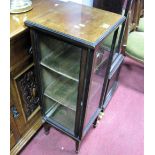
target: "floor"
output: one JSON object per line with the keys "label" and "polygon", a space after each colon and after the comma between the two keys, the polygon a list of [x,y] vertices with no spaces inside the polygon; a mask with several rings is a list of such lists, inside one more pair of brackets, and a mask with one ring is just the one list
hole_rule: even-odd
{"label": "floor", "polygon": [[[105,115],[104,116],[98,125],[96,129],[92,128],[83,141],[80,150],[79,155],[143,155],[144,153],[143,146],[144,148],[144,126],[143,128],[144,122],[144,76],[144,70],[143,66],[133,61],[128,58],[126,58],[123,66],[121,71],[119,81],[120,81],[119,86],[110,103],[105,111]],[[24,149],[19,155],[72,155],[76,154],[75,151],[75,142],[71,139],[52,128],[51,127],[50,134],[46,137],[42,128],[37,134]]]}

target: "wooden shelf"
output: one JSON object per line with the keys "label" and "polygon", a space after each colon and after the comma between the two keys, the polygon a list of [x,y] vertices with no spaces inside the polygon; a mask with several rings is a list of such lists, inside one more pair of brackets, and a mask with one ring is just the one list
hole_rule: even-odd
{"label": "wooden shelf", "polygon": [[55,121],[61,125],[69,129],[69,130],[74,131],[75,117],[75,112],[57,103],[58,104],[54,104],[56,105],[47,112],[49,113],[46,113],[46,117],[49,117],[47,118]]}
{"label": "wooden shelf", "polygon": [[44,95],[49,98],[66,107],[74,111],[76,111],[77,94],[78,90],[78,83],[72,80],[65,78],[62,76],[58,78],[49,85],[45,90]]}
{"label": "wooden shelf", "polygon": [[81,49],[74,46],[72,46],[72,47],[68,49],[63,51],[58,55],[49,54],[48,56],[41,61],[41,65],[55,72],[68,78],[78,82],[79,81],[80,63],[81,52],[80,51]]}

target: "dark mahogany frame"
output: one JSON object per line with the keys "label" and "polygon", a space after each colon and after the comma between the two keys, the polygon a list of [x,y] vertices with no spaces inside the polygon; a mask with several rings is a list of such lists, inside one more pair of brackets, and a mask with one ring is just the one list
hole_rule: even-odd
{"label": "dark mahogany frame", "polygon": [[[93,44],[84,41],[76,38],[71,37],[67,35],[60,33],[57,32],[47,28],[36,24],[29,21],[24,22],[30,29],[31,39],[32,43],[33,55],[35,67],[35,71],[37,79],[39,86],[40,106],[41,106],[43,118],[45,122],[45,131],[48,133],[50,126],[51,126],[62,132],[70,137],[74,140],[76,141],[76,152],[80,151],[79,150],[79,146],[82,139],[86,134],[92,125],[96,126],[97,119],[99,114],[103,109],[102,108],[102,95],[100,98],[100,102],[97,109],[95,114],[91,120],[87,125],[87,127],[85,131],[83,131],[85,116],[87,105],[87,101],[88,97],[90,80],[91,76],[92,66],[94,56],[94,52],[98,49],[100,45],[109,34],[114,31],[114,35],[111,47],[111,49],[107,66],[106,73],[102,89],[102,94],[104,94],[105,90],[105,83],[107,83],[113,57],[114,53],[114,49],[118,31],[119,25],[126,22],[125,21],[125,17],[121,16],[123,17],[110,29],[112,30],[107,32]],[[74,133],[62,126],[56,122],[47,119],[44,114],[43,93],[41,81],[40,70],[39,62],[40,62],[39,40],[38,33],[43,33],[51,36],[58,40],[61,40],[78,47],[82,48],[82,51],[80,63],[80,74],[79,79],[78,94],[77,105],[75,123],[75,128]]]}

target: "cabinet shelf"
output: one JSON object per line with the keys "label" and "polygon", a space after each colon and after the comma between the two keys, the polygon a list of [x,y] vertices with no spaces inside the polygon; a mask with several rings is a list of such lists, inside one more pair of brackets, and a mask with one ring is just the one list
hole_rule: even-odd
{"label": "cabinet shelf", "polygon": [[57,55],[50,54],[45,58],[41,61],[41,65],[55,72],[68,78],[78,82],[79,80],[79,76],[80,66],[79,67],[80,60],[80,56],[81,52],[80,51],[81,49],[74,46],[71,47],[66,50],[62,51],[61,54]]}
{"label": "cabinet shelf", "polygon": [[55,121],[65,127],[72,131],[74,131],[74,126],[75,116],[75,112],[59,104],[56,104],[53,108],[48,111],[48,113],[46,113],[46,117],[49,117],[47,118]]}
{"label": "cabinet shelf", "polygon": [[78,83],[72,80],[61,77],[58,78],[48,86],[45,90],[44,95],[49,98],[66,107],[74,111],[76,111],[77,92],[78,88],[76,87],[78,87]]}

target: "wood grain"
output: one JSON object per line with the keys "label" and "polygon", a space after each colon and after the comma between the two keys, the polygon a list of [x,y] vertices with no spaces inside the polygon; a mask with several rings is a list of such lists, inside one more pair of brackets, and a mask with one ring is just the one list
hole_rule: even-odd
{"label": "wood grain", "polygon": [[18,142],[11,150],[10,154],[13,155],[15,155],[19,153],[19,152],[23,147],[32,137],[38,130],[42,125],[42,121],[40,117],[36,120],[36,122],[31,126],[30,130],[27,131],[26,134],[24,134],[20,140]]}
{"label": "wood grain", "polygon": [[82,5],[71,2],[66,2],[68,3],[59,3],[61,4],[56,3],[48,10],[45,12],[41,12],[43,13],[39,16],[35,17],[31,19],[27,19],[26,24],[27,25],[29,26],[40,27],[54,31],[66,36],[67,35],[71,37],[73,39],[82,40],[93,44],[97,42],[106,33],[113,30],[115,26],[123,20],[123,16],[110,12]]}

